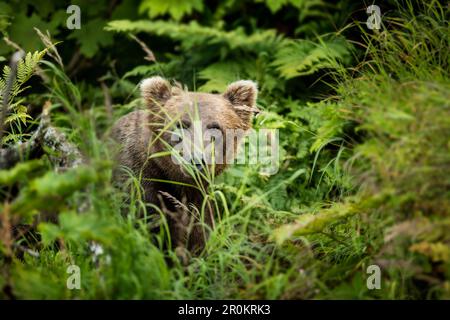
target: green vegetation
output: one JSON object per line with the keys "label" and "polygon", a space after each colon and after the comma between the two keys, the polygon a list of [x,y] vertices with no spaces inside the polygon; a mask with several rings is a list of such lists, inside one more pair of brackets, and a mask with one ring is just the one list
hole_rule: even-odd
{"label": "green vegetation", "polygon": [[[29,53],[17,64],[17,74],[12,86],[0,154],[0,298],[125,299],[265,299],[450,299],[450,95],[448,6],[437,1],[405,1],[384,4],[381,30],[367,30],[365,6],[346,1],[295,0],[227,1],[212,4],[203,0],[174,1],[124,0],[111,5],[106,1],[71,1],[82,9],[82,29],[65,29],[66,5],[40,0],[39,6],[30,1],[0,2],[0,30],[7,39],[0,46],[0,89],[2,102],[10,73],[8,58],[19,46]],[[108,148],[108,132],[115,120],[135,108],[143,108],[136,86],[142,78],[158,74],[187,85],[192,91],[221,92],[230,81],[253,78],[260,86],[258,105],[264,111],[254,120],[254,127],[280,129],[280,167],[275,175],[260,175],[258,165],[233,165],[205,191],[220,212],[203,253],[194,257],[185,250],[170,248],[166,222],[161,210],[148,220],[138,214],[145,209],[137,177],[130,177],[134,188],[129,195],[112,186],[111,173],[114,164]],[[69,290],[66,285],[68,266],[76,264],[81,270],[81,289]],[[381,267],[381,290],[369,290],[366,284],[370,264]],[[58,130],[57,141],[48,141],[49,130]],[[9,150],[17,150],[17,161],[11,161]],[[100,244],[103,252],[95,254],[96,244]],[[76,162],[80,151],[84,163]]]}

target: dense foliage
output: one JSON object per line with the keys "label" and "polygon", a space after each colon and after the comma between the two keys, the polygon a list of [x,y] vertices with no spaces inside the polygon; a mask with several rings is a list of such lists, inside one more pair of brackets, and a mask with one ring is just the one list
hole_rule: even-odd
{"label": "dense foliage", "polygon": [[[385,2],[381,7],[382,23],[380,31],[366,28],[366,4],[348,1],[296,0],[223,1],[183,0],[70,1],[81,8],[81,30],[69,30],[66,25],[68,3],[49,1],[0,1],[0,29],[5,39],[0,45],[0,94],[3,102],[11,70],[7,62],[18,48],[28,52],[17,65],[17,72],[6,100],[9,107],[4,123],[6,135],[1,136],[2,157],[9,149],[20,148],[20,159],[9,165],[6,156],[0,162],[0,298],[163,298],[178,299],[247,298],[251,299],[368,298],[402,299],[419,298],[450,298],[450,107],[448,6],[436,1]],[[279,129],[280,165],[276,175],[262,175],[256,165],[235,165],[213,181],[207,194],[220,213],[204,251],[196,257],[185,251],[171,248],[163,213],[150,221],[160,232],[150,231],[148,221],[138,214],[144,207],[137,177],[131,177],[135,187],[128,196],[111,184],[111,171],[114,164],[108,148],[108,133],[114,121],[131,110],[143,107],[137,88],[140,79],[158,74],[198,91],[221,92],[232,80],[245,79],[257,80],[260,90],[258,105],[263,111],[254,121],[254,127]],[[84,163],[65,169],[72,159],[61,161],[53,145],[35,149],[32,142],[45,119],[63,134],[55,144],[75,146],[82,155]],[[66,285],[68,266],[77,264],[81,271],[81,289],[69,290]],[[370,264],[381,267],[381,289],[370,290],[366,284]]]}

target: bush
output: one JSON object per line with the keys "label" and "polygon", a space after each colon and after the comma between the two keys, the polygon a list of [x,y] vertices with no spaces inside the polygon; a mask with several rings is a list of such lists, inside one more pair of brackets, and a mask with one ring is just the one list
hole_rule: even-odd
{"label": "bush", "polygon": [[[449,223],[449,83],[447,14],[440,2],[385,4],[382,29],[370,31],[357,20],[360,7],[347,1],[223,1],[219,3],[191,0],[178,5],[172,1],[124,0],[112,6],[105,0],[92,5],[77,0],[87,21],[82,29],[72,32],[65,28],[66,4],[46,1],[38,6],[30,1],[0,4],[0,31],[10,39],[0,49],[3,71],[0,86],[3,101],[9,78],[14,85],[7,102],[8,108],[0,157],[0,294],[1,298],[202,299],[246,298],[251,299],[366,298],[396,299],[449,297],[450,252]],[[261,91],[258,103],[263,112],[255,121],[254,127],[279,129],[280,165],[276,175],[261,175],[257,165],[232,166],[204,192],[220,213],[203,252],[196,256],[181,248],[171,248],[167,222],[161,209],[154,205],[156,213],[146,216],[138,177],[131,177],[132,191],[126,195],[111,184],[112,158],[108,145],[108,132],[115,119],[142,105],[135,86],[144,77],[158,74],[187,85],[190,89],[206,92],[221,91],[231,81],[247,77],[258,81]],[[366,284],[368,266],[375,264],[382,268],[382,290],[369,290]],[[17,73],[11,72],[6,57],[19,47],[31,52],[18,64]],[[81,290],[68,290],[68,267],[75,265],[81,270]],[[42,29],[36,35],[31,27]]]}

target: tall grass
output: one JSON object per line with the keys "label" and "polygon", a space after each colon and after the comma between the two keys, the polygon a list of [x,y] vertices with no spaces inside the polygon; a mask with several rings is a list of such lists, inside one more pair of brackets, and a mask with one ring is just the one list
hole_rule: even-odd
{"label": "tall grass", "polygon": [[[53,102],[52,121],[64,130],[88,157],[87,166],[96,173],[89,182],[76,187],[52,213],[57,213],[57,222],[35,220],[37,231],[18,236],[15,241],[16,254],[7,261],[3,252],[0,287],[11,286],[10,297],[22,298],[179,299],[261,298],[278,299],[335,298],[449,298],[449,198],[449,148],[450,116],[449,103],[448,28],[445,10],[436,2],[422,5],[419,11],[410,6],[400,9],[403,15],[385,19],[383,31],[374,34],[361,29],[366,35],[366,60],[354,69],[340,75],[335,96],[317,103],[292,102],[298,109],[288,116],[276,115],[271,106],[256,120],[255,127],[274,127],[280,129],[281,165],[279,173],[272,177],[260,176],[256,166],[232,166],[222,177],[205,176],[212,186],[202,191],[219,213],[204,249],[198,256],[172,249],[166,218],[162,210],[154,205],[156,214],[147,214],[140,184],[142,177],[129,172],[131,191],[125,193],[111,184],[112,158],[106,142],[108,129],[111,125],[103,105],[93,103],[84,109],[82,89],[49,61],[45,65],[50,78],[48,99]],[[366,268],[373,263],[382,268],[382,290],[368,290]],[[81,270],[81,290],[66,289],[67,266],[77,264]],[[281,244],[274,241],[274,232],[285,225],[297,228]],[[28,187],[43,174],[44,169],[19,184],[19,189]],[[298,219],[309,221],[312,232],[304,232],[304,224],[292,224]],[[292,136],[308,138],[293,146]],[[103,253],[93,253],[94,244],[101,244]],[[308,124],[291,119],[309,119]],[[114,118],[123,114],[118,109]],[[187,166],[193,175],[198,174]]]}

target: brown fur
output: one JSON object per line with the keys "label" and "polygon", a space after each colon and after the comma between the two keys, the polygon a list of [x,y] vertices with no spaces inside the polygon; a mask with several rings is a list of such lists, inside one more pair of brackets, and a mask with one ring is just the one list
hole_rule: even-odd
{"label": "brown fur", "polygon": [[[202,129],[219,126],[226,140],[226,129],[238,129],[247,130],[251,128],[252,115],[256,110],[257,87],[252,81],[238,81],[229,85],[224,94],[214,94],[187,92],[177,87],[172,87],[169,82],[159,77],[145,79],[141,84],[141,94],[148,109],[132,112],[119,119],[112,129],[112,136],[121,146],[118,155],[118,164],[130,168],[136,176],[141,176],[141,185],[144,191],[144,202],[160,205],[169,215],[169,220],[173,244],[177,246],[186,245],[190,248],[201,248],[205,236],[201,228],[196,227],[188,228],[192,218],[192,210],[188,210],[186,205],[193,204],[199,211],[204,200],[202,194],[194,188],[153,181],[147,179],[158,179],[175,181],[193,184],[193,178],[187,174],[183,168],[168,156],[148,158],[155,154],[166,150],[165,142],[170,143],[171,132],[161,128],[167,129],[167,124],[175,118],[176,122],[192,123],[193,115],[197,110]],[[204,218],[207,225],[211,226],[213,222],[212,210],[208,210]],[[226,164],[216,164],[214,174],[219,175],[225,168]],[[117,169],[115,176],[116,181],[123,183],[125,178],[123,174],[119,174]],[[226,151],[231,152],[233,157],[236,152],[236,149]],[[201,181],[205,188],[207,188],[207,181]]]}

